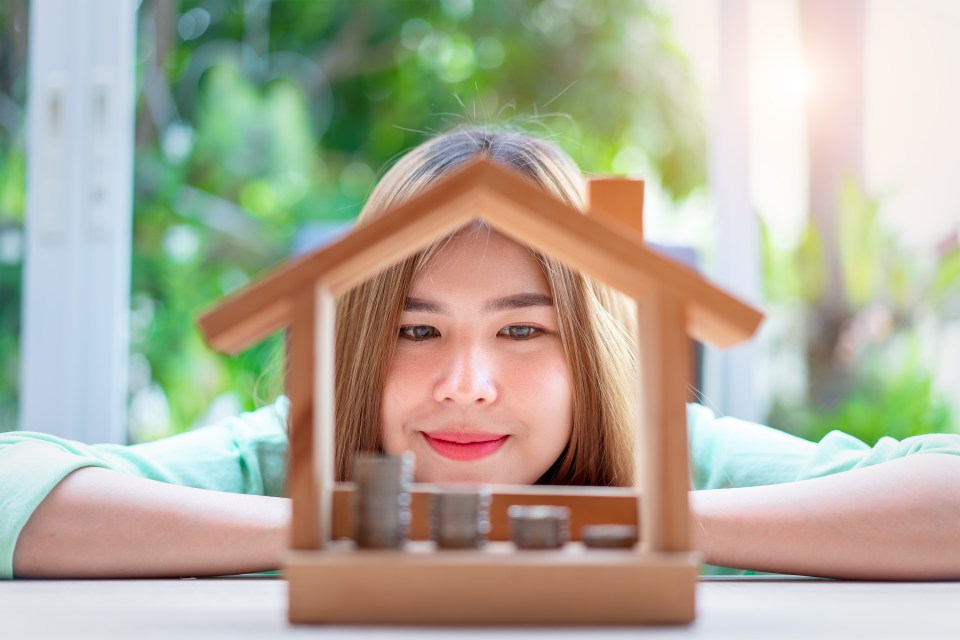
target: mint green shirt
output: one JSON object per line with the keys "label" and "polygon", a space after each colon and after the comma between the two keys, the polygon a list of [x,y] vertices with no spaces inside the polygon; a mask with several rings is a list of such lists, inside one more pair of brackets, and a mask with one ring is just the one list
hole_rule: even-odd
{"label": "mint green shirt", "polygon": [[[282,496],[288,443],[284,424],[289,402],[283,397],[273,405],[210,426],[151,443],[131,446],[113,445],[87,445],[39,433],[27,432],[0,433],[0,579],[13,578],[12,555],[20,532],[38,505],[65,476],[82,467],[100,467],[164,482],[219,491],[274,496]],[[960,434],[936,434],[912,437],[899,441],[885,437],[872,447],[838,430],[828,434],[817,444],[762,425],[727,417],[716,417],[712,411],[700,405],[689,405],[687,413],[694,489],[705,489],[765,485],[801,480],[872,465],[908,455],[927,452],[960,455]]]}

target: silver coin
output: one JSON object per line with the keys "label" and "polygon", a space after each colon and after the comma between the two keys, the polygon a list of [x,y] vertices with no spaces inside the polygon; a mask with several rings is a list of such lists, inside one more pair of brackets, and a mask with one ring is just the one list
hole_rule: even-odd
{"label": "silver coin", "polygon": [[585,546],[591,548],[620,549],[629,549],[634,547],[638,541],[637,527],[629,525],[609,524],[585,525],[581,530],[581,538]]}
{"label": "silver coin", "polygon": [[440,549],[479,548],[485,543],[490,530],[489,511],[492,496],[488,487],[449,487],[436,490],[431,497],[430,520],[431,537]]}
{"label": "silver coin", "polygon": [[410,509],[411,500],[410,491],[413,469],[413,458],[411,453],[406,453],[402,456],[389,456],[366,454],[359,456],[354,467],[355,494],[354,499],[354,539],[360,548],[398,548],[408,539],[411,518]]}
{"label": "silver coin", "polygon": [[568,508],[549,505],[511,505],[507,511],[511,541],[520,549],[553,549],[561,547],[569,540],[569,526],[570,512]]}

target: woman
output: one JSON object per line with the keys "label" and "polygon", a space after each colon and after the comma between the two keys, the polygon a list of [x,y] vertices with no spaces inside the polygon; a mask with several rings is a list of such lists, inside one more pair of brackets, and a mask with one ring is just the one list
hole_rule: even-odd
{"label": "woman", "polygon": [[[628,483],[632,413],[628,384],[634,369],[627,308],[613,292],[479,225],[471,225],[365,284],[339,300],[337,358],[338,465],[342,477],[359,450],[416,451],[418,479],[623,485]],[[144,576],[221,574],[276,569],[285,546],[289,505],[280,495],[287,440],[273,407],[219,425],[147,445],[91,447],[36,434],[0,434],[0,576]],[[762,426],[714,416],[701,406],[688,410],[694,486],[691,502],[694,541],[711,564],[768,571],[842,577],[905,579],[960,578],[960,435],[933,435],[896,442],[886,438],[872,448],[836,431],[814,444]],[[474,129],[441,136],[411,152],[386,174],[368,201],[361,220],[370,219],[470,159],[482,154],[515,170],[570,204],[582,206],[582,181],[573,163],[552,145],[515,132]]]}
{"label": "woman", "polygon": [[[444,422],[430,406],[408,406],[410,389],[427,392],[426,380],[443,366],[433,346],[465,335],[449,336],[431,343],[428,335],[416,336],[414,331],[449,321],[466,319],[437,312],[437,296],[443,293],[451,309],[467,313],[484,298],[536,293],[542,303],[522,307],[540,321],[540,332],[527,336],[525,357],[499,364],[500,372],[531,382],[552,374],[563,377],[571,386],[564,399],[547,400],[557,390],[549,385],[530,390],[520,402],[510,400],[512,413],[540,412],[551,407],[563,407],[563,415],[543,415],[547,423],[565,425],[545,464],[533,471],[532,460],[538,457],[538,447],[526,446],[521,455],[526,472],[487,471],[486,481],[591,485],[628,485],[632,479],[633,382],[636,368],[627,303],[613,291],[546,256],[539,255],[506,240],[482,224],[475,224],[398,264],[350,292],[338,304],[337,353],[352,355],[338,360],[337,380],[338,442],[337,460],[341,479],[350,478],[350,465],[358,451],[384,449],[396,453],[409,445],[416,453],[430,451],[417,438],[400,441],[397,411],[411,411],[413,421]],[[481,154],[514,169],[565,203],[581,209],[585,203],[583,180],[573,162],[554,146],[514,131],[461,130],[427,142],[400,159],[375,188],[360,216],[360,225],[418,193],[464,163]],[[531,361],[532,346],[550,342],[555,357],[546,362]],[[425,467],[433,457],[418,456],[419,479],[442,479]],[[515,435],[498,458],[525,444],[525,439]],[[488,292],[483,285],[496,281],[502,285]],[[482,304],[469,319],[481,319]],[[489,270],[489,277],[478,277],[478,269]],[[462,464],[446,473],[464,473]],[[413,359],[422,370],[411,371]],[[437,293],[427,296],[426,284]],[[551,339],[539,341],[541,333]]]}

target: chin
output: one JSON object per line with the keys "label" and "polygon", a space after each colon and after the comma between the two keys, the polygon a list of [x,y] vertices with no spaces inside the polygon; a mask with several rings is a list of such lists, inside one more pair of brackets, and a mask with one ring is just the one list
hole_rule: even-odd
{"label": "chin", "polygon": [[455,484],[531,484],[520,480],[516,479],[498,469],[478,467],[473,465],[459,467],[445,465],[441,468],[431,465],[420,472],[414,471],[415,482],[442,484],[446,483]]}

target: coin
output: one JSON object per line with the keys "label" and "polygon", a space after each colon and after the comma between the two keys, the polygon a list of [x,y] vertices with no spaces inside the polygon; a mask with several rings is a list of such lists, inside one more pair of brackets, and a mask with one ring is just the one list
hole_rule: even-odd
{"label": "coin", "polygon": [[492,496],[488,487],[450,487],[440,488],[431,495],[430,523],[431,537],[436,543],[438,548],[445,549],[479,548],[483,545],[490,530],[489,511]]}
{"label": "coin", "polygon": [[406,452],[401,456],[387,456],[376,454],[363,454],[359,456],[354,467],[355,494],[354,498],[354,539],[360,548],[399,548],[408,538],[411,515],[410,510],[411,499],[410,492],[413,470],[413,453]]}
{"label": "coin", "polygon": [[637,528],[631,525],[609,524],[585,525],[581,530],[581,538],[585,546],[591,548],[620,549],[631,549],[638,542]]}
{"label": "coin", "polygon": [[569,526],[570,510],[564,507],[545,505],[511,505],[507,511],[511,541],[520,549],[553,549],[561,547],[569,540]]}

